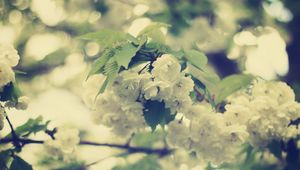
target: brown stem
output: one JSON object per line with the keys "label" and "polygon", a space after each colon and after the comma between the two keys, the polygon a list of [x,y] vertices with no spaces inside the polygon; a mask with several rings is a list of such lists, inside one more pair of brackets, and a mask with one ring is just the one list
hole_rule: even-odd
{"label": "brown stem", "polygon": [[[125,150],[129,153],[132,154],[136,153],[155,154],[161,156],[159,157],[163,157],[166,156],[170,154],[174,151],[173,149],[163,148],[154,148],[140,147],[132,146],[125,144],[126,145],[120,144],[101,143],[86,141],[80,141],[79,145],[98,146],[108,147],[120,149]],[[23,138],[18,138],[18,143],[21,143],[23,147],[24,146],[30,144],[42,144],[45,142],[41,140],[35,140]],[[17,139],[11,138],[3,138],[5,139],[0,139],[0,144],[12,143]]]}

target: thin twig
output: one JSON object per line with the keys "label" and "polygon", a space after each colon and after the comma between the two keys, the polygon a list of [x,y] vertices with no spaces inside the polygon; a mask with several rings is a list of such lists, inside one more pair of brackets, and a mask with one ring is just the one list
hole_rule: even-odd
{"label": "thin twig", "polygon": [[12,142],[15,147],[21,149],[22,147],[20,143],[19,142],[19,138],[15,131],[13,126],[5,110],[4,111],[5,117],[8,123],[11,130],[12,138]]}
{"label": "thin twig", "polygon": [[[154,154],[158,155],[162,157],[166,156],[170,154],[174,151],[173,149],[163,148],[152,148],[142,147],[130,146],[126,144],[117,144],[105,143],[101,143],[86,141],[80,141],[79,145],[98,146],[108,147],[120,149],[125,150],[129,153],[132,154],[137,153]],[[35,140],[24,138],[18,138],[18,143],[21,143],[23,147],[24,146],[30,144],[42,144],[45,142],[41,140]],[[13,141],[17,139],[11,138],[3,138],[5,139],[0,139],[0,144],[5,144],[15,142]]]}

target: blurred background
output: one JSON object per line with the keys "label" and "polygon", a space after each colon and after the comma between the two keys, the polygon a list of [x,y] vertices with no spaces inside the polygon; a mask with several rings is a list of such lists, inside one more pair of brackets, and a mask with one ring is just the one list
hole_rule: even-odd
{"label": "blurred background", "polygon": [[[18,51],[21,58],[20,64],[14,69],[20,71],[17,77],[23,93],[32,99],[28,110],[22,111],[10,110],[15,116],[11,116],[15,125],[24,123],[28,118],[32,118],[42,115],[45,120],[52,120],[51,127],[66,124],[77,127],[82,131],[81,135],[87,139],[104,142],[115,141],[125,142],[115,136],[105,127],[93,124],[89,115],[89,111],[82,101],[84,82],[91,62],[102,53],[102,49],[96,42],[84,42],[75,37],[104,28],[123,30],[134,35],[152,22],[163,22],[171,25],[166,35],[168,44],[175,49],[199,49],[207,54],[210,65],[221,77],[240,72],[252,73],[268,80],[278,79],[286,82],[294,88],[298,101],[300,101],[300,77],[299,73],[300,63],[300,1],[294,0],[83,0],[0,0],[0,43],[12,43]],[[83,161],[90,163],[116,153],[117,151],[105,148],[80,147],[78,162]],[[40,169],[50,166],[43,155],[39,146],[35,146],[22,153],[24,158]],[[111,169],[115,164],[120,163],[121,159],[112,157],[90,167],[90,169]],[[10,132],[6,125],[4,133]]]}

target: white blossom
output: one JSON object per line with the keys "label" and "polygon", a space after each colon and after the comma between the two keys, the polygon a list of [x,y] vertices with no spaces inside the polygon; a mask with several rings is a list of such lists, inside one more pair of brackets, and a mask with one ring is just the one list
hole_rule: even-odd
{"label": "white blossom", "polygon": [[175,83],[173,87],[173,91],[175,92],[174,94],[178,97],[184,97],[189,96],[190,92],[193,91],[194,85],[194,84],[193,80],[189,77],[185,77],[184,75],[181,75]]}
{"label": "white blossom", "polygon": [[241,145],[247,140],[248,136],[245,126],[236,125],[230,126],[226,125],[222,114],[211,112],[202,112],[204,113],[199,113],[197,117],[190,119],[190,123],[184,123],[184,119],[177,121],[171,122],[168,126],[168,142],[178,147],[182,147],[190,151],[196,151],[197,155],[202,158],[215,164],[218,165],[224,162],[232,162],[235,160],[235,156],[238,152]]}
{"label": "white blossom", "polygon": [[28,106],[29,102],[29,97],[25,96],[22,96],[18,98],[18,103],[17,101],[16,109],[21,110],[26,110]]}
{"label": "white blossom", "polygon": [[152,73],[155,78],[156,79],[168,82],[173,83],[177,80],[180,74],[181,67],[179,63],[175,57],[169,54],[164,54],[156,60],[153,64],[153,68]]}
{"label": "white blossom", "polygon": [[280,82],[269,82],[261,81],[254,84],[252,90],[246,97],[244,92],[240,97],[237,97],[235,101],[233,97],[230,101],[231,103],[225,106],[226,111],[224,114],[227,124],[234,124],[245,125],[249,134],[249,142],[254,146],[260,147],[264,147],[273,140],[287,140],[291,138],[296,136],[299,132],[298,128],[294,125],[290,125],[291,121],[296,119],[300,117],[300,104],[295,101],[295,95],[293,91],[286,83]]}
{"label": "white blossom", "polygon": [[55,140],[49,139],[51,140],[46,140],[44,144],[45,148],[49,154],[56,158],[62,158],[66,161],[70,160],[76,151],[76,146],[80,143],[79,132],[77,129],[66,127],[59,127],[56,133],[54,134]]}
{"label": "white blossom", "polygon": [[19,61],[20,58],[17,51],[15,50],[13,46],[5,44],[0,44],[0,60],[1,62],[5,62],[11,67],[13,67],[17,65]]}
{"label": "white blossom", "polygon": [[[124,71],[120,72],[110,86],[108,86],[102,94],[97,94],[104,80],[102,75],[91,76],[85,85],[86,91],[84,97],[84,101],[92,110],[92,116],[96,124],[102,124],[110,128],[115,133],[122,136],[130,136],[133,132],[145,129],[145,121],[143,115],[144,104],[145,104],[147,100],[156,100],[165,103],[165,107],[171,109],[172,114],[185,111],[193,103],[189,95],[194,86],[193,80],[180,71],[181,67],[176,58],[170,55],[163,55],[156,60],[153,64],[154,69],[150,72],[145,69],[141,71],[146,65],[151,63],[142,64]],[[171,72],[173,72],[171,75],[167,75]]]}
{"label": "white blossom", "polygon": [[111,127],[113,132],[119,135],[124,136],[129,136],[135,131],[145,126],[143,116],[142,117],[143,111],[143,105],[140,103],[135,101],[123,99],[120,96],[116,95],[114,91],[108,88],[104,93],[99,95],[96,100],[94,109],[93,114],[94,121],[99,124],[102,124],[106,126]]}
{"label": "white blossom", "polygon": [[124,98],[122,99],[133,101],[137,100],[140,94],[140,86],[141,80],[142,80],[138,74],[138,73],[130,71],[122,71],[116,79],[113,84],[113,89],[119,97]]}
{"label": "white blossom", "polygon": [[0,62],[0,88],[1,88],[11,82],[14,82],[15,80],[15,75],[12,69],[7,63],[2,61],[1,59]]}
{"label": "white blossom", "polygon": [[271,82],[258,83],[253,87],[252,91],[252,95],[256,97],[261,96],[266,96],[270,98],[272,98],[278,102],[278,104],[284,104],[285,102],[294,101],[295,99],[295,95],[292,89],[286,83],[282,82],[275,82],[269,81]]}
{"label": "white blossom", "polygon": [[176,120],[171,122],[168,124],[168,134],[167,138],[169,143],[170,144],[176,147],[182,147],[186,149],[190,150],[191,148],[192,139],[190,138],[189,133],[188,125],[186,125],[184,121],[180,120]]}

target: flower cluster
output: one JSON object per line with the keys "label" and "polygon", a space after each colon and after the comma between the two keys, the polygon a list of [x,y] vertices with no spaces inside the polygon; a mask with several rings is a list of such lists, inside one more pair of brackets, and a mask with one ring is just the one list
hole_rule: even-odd
{"label": "flower cluster", "polygon": [[165,54],[152,63],[153,69],[149,71],[143,68],[151,63],[148,63],[134,67],[128,70],[122,71],[117,77],[110,87],[106,89],[104,93],[96,96],[101,85],[104,82],[105,76],[101,75],[94,75],[89,78],[86,84],[87,89],[84,96],[84,100],[87,105],[92,108],[95,121],[112,128],[113,132],[119,135],[128,135],[140,129],[145,127],[145,122],[143,115],[144,103],[148,100],[165,102],[165,106],[171,109],[172,114],[180,112],[192,105],[192,101],[189,96],[190,93],[193,89],[194,84],[191,78],[186,76],[181,70],[181,66],[175,57]]}
{"label": "flower cluster", "polygon": [[176,147],[182,147],[191,152],[193,151],[196,152],[197,156],[201,158],[214,164],[218,165],[224,162],[232,162],[235,160],[235,156],[238,152],[241,145],[247,140],[248,134],[246,131],[246,127],[241,125],[226,125],[224,116],[220,113],[215,113],[208,104],[195,104],[185,113],[184,113],[180,119],[172,122],[168,126],[168,142]]}
{"label": "flower cluster", "polygon": [[0,44],[0,92],[3,87],[4,86],[11,82],[14,82],[15,80],[15,76],[13,71],[12,68],[13,67],[17,65],[19,61],[19,57],[20,58],[17,52],[14,48],[14,47],[10,45],[6,45]]}
{"label": "flower cluster", "polygon": [[76,129],[65,127],[59,127],[57,131],[54,135],[55,140],[49,140],[45,141],[44,145],[47,152],[50,155],[58,159],[62,159],[65,161],[72,159],[72,157],[76,151],[76,146],[79,144],[80,140],[79,135],[79,131]]}
{"label": "flower cluster", "polygon": [[293,91],[286,83],[280,82],[259,82],[254,84],[251,90],[250,94],[244,93],[240,95],[229,100],[230,104],[226,105],[226,111],[224,114],[227,120],[227,124],[237,124],[246,125],[248,133],[250,138],[250,142],[253,146],[262,147],[266,146],[270,141],[275,140],[287,140],[295,136],[300,133],[300,129],[298,129],[297,125],[293,125],[290,123],[300,117],[300,104],[295,101],[295,95]]}
{"label": "flower cluster", "polygon": [[226,162],[230,162],[234,161],[236,155],[239,151],[240,146],[247,141],[254,147],[265,147],[273,140],[287,140],[300,134],[300,131],[296,125],[290,123],[300,117],[300,104],[295,101],[295,96],[293,90],[283,82],[258,82],[245,92],[239,92],[228,99],[229,103],[225,107],[225,113],[217,113],[211,109],[208,104],[195,104],[187,110],[175,121],[171,122],[168,126],[168,142],[176,147],[182,147],[189,151],[195,151],[200,157],[217,165]]}
{"label": "flower cluster", "polygon": [[[10,83],[16,82],[15,81],[15,74],[12,68],[13,67],[15,67],[18,63],[20,58],[17,51],[15,50],[13,46],[5,44],[0,44],[0,91],[1,93],[4,89],[4,87]],[[25,96],[20,96],[22,97],[19,97],[17,102],[13,101],[7,101],[5,104],[5,106],[10,108],[13,107],[20,110],[24,110],[28,107],[29,99],[29,98]],[[1,95],[0,97],[1,99]]]}
{"label": "flower cluster", "polygon": [[[131,68],[120,72],[111,85],[106,89],[104,93],[97,95],[100,88],[106,77],[103,75],[95,75],[90,77],[86,83],[86,90],[84,98],[85,103],[92,109],[95,122],[111,127],[113,131],[118,135],[125,136],[144,128],[146,123],[143,114],[146,108],[145,103],[150,100],[155,101],[164,102],[166,108],[170,109],[172,115],[176,114],[175,120],[169,123],[167,127],[168,132],[167,139],[168,143],[174,147],[183,148],[188,152],[192,152],[196,153],[197,157],[217,165],[224,163],[234,162],[237,155],[240,151],[242,144],[249,142],[253,146],[264,147],[273,140],[286,140],[300,133],[297,126],[290,123],[300,117],[300,104],[295,101],[295,95],[291,88],[284,83],[280,82],[260,82],[256,83],[245,91],[241,91],[228,98],[228,103],[225,107],[225,113],[219,113],[213,109],[211,105],[204,102],[200,103],[192,100],[189,94],[193,91],[194,85],[193,80],[182,71],[181,66],[174,56],[166,54],[158,58],[152,63],[148,63]],[[149,69],[143,69],[148,65],[150,65]]]}

